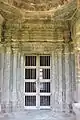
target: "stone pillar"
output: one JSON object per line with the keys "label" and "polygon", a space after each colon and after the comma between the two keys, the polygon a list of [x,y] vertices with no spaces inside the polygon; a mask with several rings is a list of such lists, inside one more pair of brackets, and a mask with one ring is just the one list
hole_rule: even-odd
{"label": "stone pillar", "polygon": [[21,110],[24,110],[24,56],[22,52],[21,55],[21,73],[20,86],[20,90],[21,90],[20,94],[21,98],[20,97],[21,102],[20,100],[21,107]]}
{"label": "stone pillar", "polygon": [[16,111],[17,99],[17,91],[16,86],[17,88],[16,84],[17,86],[16,82],[17,84],[17,50],[15,49],[13,49],[13,85],[12,98],[12,107],[13,111]]}
{"label": "stone pillar", "polygon": [[13,95],[12,100],[12,111],[22,111],[24,108],[24,57],[22,53],[15,49],[13,49],[13,84],[12,97]]}
{"label": "stone pillar", "polygon": [[74,101],[74,95],[75,81],[75,63],[74,58],[75,60],[74,55],[75,54],[72,54],[73,49],[72,51],[73,45],[71,44],[69,44],[69,86],[70,90],[69,94],[70,92],[69,96],[70,100],[69,107],[69,111],[72,112],[72,105]]}
{"label": "stone pillar", "polygon": [[70,80],[70,72],[69,68],[70,70],[69,63],[70,62],[69,55],[69,47],[67,43],[65,46],[65,91],[66,89],[65,93],[66,91],[66,96],[64,97],[66,97],[65,101],[66,103],[65,108],[66,112],[69,112],[69,108],[70,100],[70,83],[71,85]]}
{"label": "stone pillar", "polygon": [[80,51],[77,51],[76,54],[76,92],[75,97],[77,98],[76,101],[79,102],[80,100]]}
{"label": "stone pillar", "polygon": [[78,88],[77,90],[78,87],[78,83],[77,85],[78,81],[78,68],[79,70],[78,66],[79,67],[78,63],[80,63],[79,60],[79,56],[78,52],[75,52],[75,57],[74,55],[75,59],[75,85],[74,90],[75,88],[74,93],[74,101],[77,102],[78,102]]}
{"label": "stone pillar", "polygon": [[63,103],[62,98],[62,51],[60,50],[54,53],[56,54],[53,54],[54,56],[53,60],[54,58],[53,62],[52,67],[53,65],[53,70],[52,68],[53,73],[52,76],[53,74],[53,78],[52,81],[53,79],[52,85],[53,83],[53,90],[54,96],[52,97],[56,98],[52,100],[54,100],[54,107],[53,107],[55,111],[62,111],[62,101]]}
{"label": "stone pillar", "polygon": [[16,73],[17,71],[16,78],[17,76],[16,81],[16,98],[17,96],[16,103],[16,108],[17,106],[16,110],[18,110],[20,106],[20,90],[21,92],[20,87],[20,75],[21,73],[20,68],[21,58],[20,53],[18,53],[17,58],[17,62],[16,71],[17,69]]}
{"label": "stone pillar", "polygon": [[17,102],[17,106],[16,104],[17,108],[17,111],[23,110],[24,104],[24,58],[22,54],[23,53],[18,53],[17,64],[17,75],[16,88]]}
{"label": "stone pillar", "polygon": [[56,53],[52,52],[52,56],[51,65],[51,76],[52,74],[51,79],[51,89],[52,93],[51,100],[52,104],[51,102],[53,110],[54,112],[55,110],[55,106],[56,108],[55,103],[55,79],[56,81],[55,74],[56,74],[55,67],[55,54]]}
{"label": "stone pillar", "polygon": [[76,74],[75,71],[76,73],[75,68],[75,54],[73,53],[71,53],[71,60],[72,72],[72,102],[75,102],[75,98],[76,86],[76,81],[75,74]]}
{"label": "stone pillar", "polygon": [[[0,78],[0,113],[1,111],[1,89],[2,83],[1,85],[2,81]],[[1,75],[1,52],[0,54],[0,77]]]}
{"label": "stone pillar", "polygon": [[64,111],[65,113],[66,109],[65,111],[66,107],[66,85],[65,72],[65,53],[63,52],[65,52],[64,48],[65,49],[63,44],[63,46],[62,50],[63,48],[62,53],[62,111]]}
{"label": "stone pillar", "polygon": [[11,48],[10,47],[6,47],[6,51],[3,59],[4,59],[4,63],[2,64],[4,64],[3,73],[3,79],[2,77],[3,80],[3,84],[2,82],[3,86],[2,84],[3,87],[2,92],[3,90],[2,97],[3,95],[2,100],[2,111],[5,112],[9,112],[9,91],[10,83],[9,85],[10,79],[10,71],[11,73],[10,68],[10,62],[11,52]]}
{"label": "stone pillar", "polygon": [[3,103],[4,97],[3,96],[4,88],[3,84],[4,86],[3,81],[3,76],[4,64],[4,48],[2,48],[2,50],[0,54],[0,89],[1,101],[1,111],[3,107]]}
{"label": "stone pillar", "polygon": [[59,98],[58,96],[59,100],[59,104],[60,108],[59,106],[61,112],[63,110],[62,107],[62,50],[58,52],[58,60],[59,68],[58,66],[59,74]]}
{"label": "stone pillar", "polygon": [[54,78],[55,82],[55,95],[54,93],[55,101],[55,111],[58,111],[59,109],[59,101],[58,97],[59,93],[58,95],[59,91],[59,81],[58,70],[59,72],[58,67],[58,54],[56,50],[55,54],[54,61],[55,66],[54,67],[55,74]]}
{"label": "stone pillar", "polygon": [[11,51],[10,64],[10,75],[9,88],[9,112],[12,112],[12,98],[13,86],[13,58],[12,51]]}
{"label": "stone pillar", "polygon": [[65,95],[66,98],[65,97],[66,102],[65,108],[66,112],[72,112],[72,104],[74,100],[74,93],[75,79],[75,66],[74,68],[75,64],[74,58],[75,59],[72,53],[71,52],[72,45],[70,43],[66,43],[65,46],[65,83],[66,85],[65,86],[66,90],[65,88],[66,92],[65,90],[66,94],[66,97]]}
{"label": "stone pillar", "polygon": [[1,111],[2,98],[3,96],[2,97],[3,93],[2,95],[3,91],[3,74],[4,62],[4,52],[3,50],[0,54],[0,113]]}

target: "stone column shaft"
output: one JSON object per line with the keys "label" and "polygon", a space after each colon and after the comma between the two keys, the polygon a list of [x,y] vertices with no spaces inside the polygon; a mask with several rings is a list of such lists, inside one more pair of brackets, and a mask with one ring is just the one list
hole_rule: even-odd
{"label": "stone column shaft", "polygon": [[72,72],[72,102],[76,101],[75,100],[75,94],[76,88],[76,84],[75,71],[75,56],[73,52],[71,55],[71,60]]}
{"label": "stone column shaft", "polygon": [[55,107],[55,110],[58,111],[62,111],[62,101],[63,103],[62,98],[62,51],[57,51],[54,56],[54,64],[53,68],[54,74],[53,73],[54,77],[53,75],[54,81],[53,85],[54,83],[54,91],[55,103],[54,101],[55,105],[54,103]]}
{"label": "stone column shaft", "polygon": [[13,53],[13,93],[12,91],[13,95],[12,94],[13,98],[12,96],[13,103],[13,111],[17,110],[16,109],[17,96],[16,86],[17,78],[17,50],[14,50]]}
{"label": "stone column shaft", "polygon": [[17,79],[16,84],[17,88],[16,86],[17,96],[17,106],[16,104],[17,107],[18,112],[19,111],[23,109],[24,105],[24,69],[23,58],[24,58],[22,54],[20,53],[18,53],[18,58],[17,63],[18,61],[17,66]]}
{"label": "stone column shaft", "polygon": [[58,98],[59,88],[59,84],[58,71],[58,63],[57,65],[58,61],[57,62],[58,58],[58,55],[59,54],[55,53],[54,63],[55,63],[54,69],[55,73],[55,111],[58,111],[59,104],[58,101],[59,103]]}
{"label": "stone column shaft", "polygon": [[2,94],[3,98],[2,103],[3,105],[3,109],[2,107],[4,113],[5,112],[9,112],[9,91],[10,83],[9,85],[10,81],[10,71],[11,73],[10,68],[10,64],[11,60],[10,62],[11,58],[10,60],[11,56],[11,48],[10,47],[6,47],[6,53],[4,55],[4,63],[3,76],[3,96]]}
{"label": "stone column shaft", "polygon": [[51,83],[51,87],[52,95],[51,99],[52,103],[51,102],[52,106],[54,112],[55,110],[55,79],[56,81],[55,74],[56,74],[55,71],[56,73],[55,68],[55,53],[53,51],[52,53],[51,66],[51,76],[52,74],[51,79],[52,77]]}
{"label": "stone column shaft", "polygon": [[[62,105],[62,110],[65,111],[66,108],[66,80],[65,80],[65,54],[64,54],[64,50],[63,50],[63,52],[62,52],[62,103],[63,105]],[[64,49],[64,48],[63,48]]]}
{"label": "stone column shaft", "polygon": [[74,58],[74,54],[72,54],[71,49],[71,47],[73,47],[70,43],[69,45],[69,89],[70,87],[69,96],[70,100],[69,107],[69,111],[72,112],[72,104],[74,101],[74,90],[75,76],[75,69],[74,65],[75,67]]}
{"label": "stone column shaft", "polygon": [[73,98],[74,94],[74,89],[73,86],[75,85],[73,85],[75,81],[75,77],[74,73],[75,75],[74,71],[75,73],[74,68],[74,64],[73,63],[74,59],[71,53],[71,46],[68,42],[68,44],[66,44],[65,49],[65,76],[66,90],[66,111],[70,112],[71,110],[72,112],[72,105],[74,97]]}
{"label": "stone column shaft", "polygon": [[21,54],[21,75],[20,84],[21,94],[20,92],[21,96],[21,109],[24,110],[24,56],[25,55]]}
{"label": "stone column shaft", "polygon": [[69,71],[69,53],[65,53],[65,76],[66,88],[66,110],[69,111],[70,98],[70,79],[69,74],[70,76]]}
{"label": "stone column shaft", "polygon": [[21,90],[20,89],[20,78],[21,80],[20,76],[21,72],[20,68],[21,58],[20,53],[18,53],[17,60],[17,69],[16,67],[17,71],[17,76],[16,85],[16,89],[17,101],[17,108],[19,108],[20,104],[20,96],[21,98],[20,94]]}
{"label": "stone column shaft", "polygon": [[58,62],[59,66],[59,101],[60,111],[64,110],[62,108],[62,52],[61,50],[58,54],[58,60],[59,64]]}
{"label": "stone column shaft", "polygon": [[4,109],[2,108],[3,106],[4,94],[4,86],[3,77],[4,73],[3,75],[4,71],[3,72],[4,68],[4,53],[5,52],[1,53],[1,67],[0,70],[1,68],[0,73],[1,80],[0,78],[1,84],[0,82],[1,86],[1,109]]}
{"label": "stone column shaft", "polygon": [[[2,92],[3,86],[3,74],[4,62],[4,53],[0,53],[0,92]],[[1,98],[2,100],[2,97]]]}
{"label": "stone column shaft", "polygon": [[2,110],[1,107],[2,109],[3,97],[3,88],[4,90],[3,81],[3,75],[4,63],[4,52],[1,52],[0,55],[0,112]]}

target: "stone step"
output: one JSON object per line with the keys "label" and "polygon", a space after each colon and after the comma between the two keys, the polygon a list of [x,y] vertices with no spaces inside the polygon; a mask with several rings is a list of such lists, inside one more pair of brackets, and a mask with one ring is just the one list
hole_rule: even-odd
{"label": "stone step", "polygon": [[75,115],[74,114],[64,113],[59,113],[46,110],[47,111],[43,110],[37,111],[33,110],[35,111],[29,111],[17,113],[9,113],[7,116],[7,114],[2,117],[2,119],[0,116],[0,120],[75,120]]}

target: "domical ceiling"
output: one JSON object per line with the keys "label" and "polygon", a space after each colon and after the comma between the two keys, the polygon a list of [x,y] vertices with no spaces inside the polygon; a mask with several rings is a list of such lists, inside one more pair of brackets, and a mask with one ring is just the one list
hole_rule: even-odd
{"label": "domical ceiling", "polygon": [[[58,6],[69,2],[70,1],[72,0],[13,0],[13,3],[12,4],[17,7],[21,9],[23,9],[33,11],[44,11],[52,9],[53,7],[57,7]],[[11,1],[12,0],[10,0],[10,1]]]}
{"label": "domical ceiling", "polygon": [[20,19],[18,20],[23,19],[52,19],[56,17],[56,19],[63,19],[63,18],[67,19],[71,17],[75,11],[76,9],[76,0],[3,0],[5,1],[1,0],[0,1],[0,13],[4,18],[10,20],[8,19],[13,20],[13,16],[15,20],[17,20],[16,18]]}

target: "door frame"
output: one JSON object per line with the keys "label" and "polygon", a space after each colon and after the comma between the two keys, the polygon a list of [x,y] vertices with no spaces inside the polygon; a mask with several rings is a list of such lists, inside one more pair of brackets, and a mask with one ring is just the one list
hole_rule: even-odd
{"label": "door frame", "polygon": [[[24,57],[24,109],[51,109],[52,105],[51,106],[52,100],[51,102],[52,98],[51,100],[52,94],[52,73],[51,68],[52,62],[52,58],[51,54],[43,54],[39,55],[33,54],[25,54]],[[36,56],[36,66],[32,67],[34,66],[29,66],[31,67],[27,66],[27,68],[36,68],[36,79],[34,80],[29,80],[29,82],[33,82],[36,81],[36,93],[32,93],[26,94],[25,91],[25,81],[26,83],[25,76],[25,67],[26,69],[25,62],[25,56]],[[50,97],[50,106],[40,106],[40,95],[44,95],[45,93],[40,93],[40,85],[39,87],[40,82],[39,77],[39,72],[40,68],[50,68],[50,78],[51,79],[47,80],[47,82],[50,82],[50,93],[46,93],[46,95],[49,95]],[[25,106],[25,95],[30,95],[34,96],[35,94],[36,98],[36,106]],[[43,66],[40,66],[39,62],[40,64],[40,56],[50,56],[50,66],[45,66],[47,67]],[[46,82],[46,80],[44,78],[45,82]],[[38,82],[39,80],[39,83]]]}

